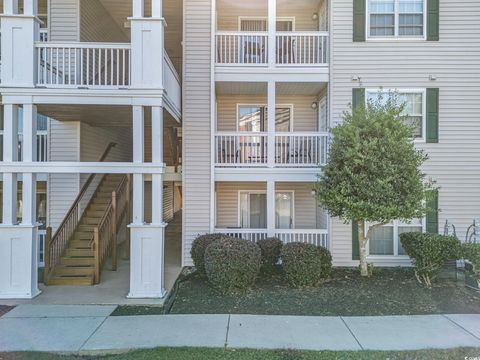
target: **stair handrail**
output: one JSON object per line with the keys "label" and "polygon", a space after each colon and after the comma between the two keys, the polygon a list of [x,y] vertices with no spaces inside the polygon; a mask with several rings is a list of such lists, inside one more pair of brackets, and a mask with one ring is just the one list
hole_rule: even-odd
{"label": "stair handrail", "polygon": [[118,227],[123,216],[127,214],[127,209],[129,206],[129,198],[127,194],[130,188],[129,180],[129,176],[124,176],[119,184],[112,193],[110,201],[107,206],[102,217],[99,222],[94,228],[94,232],[90,244],[91,248],[94,252],[94,283],[98,284],[100,281],[101,270],[107,257],[112,253],[112,271],[117,271],[117,237]]}
{"label": "stair handrail", "polygon": [[[66,215],[53,236],[52,235],[52,228],[48,227],[45,241],[44,270],[44,284],[48,285],[51,270],[58,264],[61,256],[65,250],[69,240],[75,231],[78,225],[80,219],[83,214],[79,214],[79,205],[90,185],[97,174],[90,174],[77,196]],[[115,142],[110,142],[97,162],[104,162],[113,147],[117,145]],[[97,187],[99,187],[102,182],[101,181]]]}

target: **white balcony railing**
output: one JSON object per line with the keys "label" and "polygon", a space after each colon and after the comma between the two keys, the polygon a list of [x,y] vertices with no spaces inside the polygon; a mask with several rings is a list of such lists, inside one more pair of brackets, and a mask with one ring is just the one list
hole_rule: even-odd
{"label": "white balcony railing", "polygon": [[[300,242],[309,243],[329,249],[328,230],[324,229],[275,229],[275,237],[279,238],[284,244],[294,242]],[[255,242],[268,237],[267,229],[256,229],[234,228],[236,229],[228,228],[217,228],[213,231],[216,233],[225,234],[236,238],[240,238]]]}
{"label": "white balcony railing", "polygon": [[[268,165],[268,137],[267,133],[234,133],[223,132],[215,134],[215,165],[221,167],[264,167]],[[275,157],[273,163],[279,167],[316,167],[320,165],[324,165],[327,161],[329,141],[329,133],[297,133],[277,133],[275,136]]]}
{"label": "white balcony railing", "polygon": [[267,164],[268,158],[268,137],[266,133],[222,133],[215,136],[215,161],[217,165],[228,166],[263,166]]}
{"label": "white balcony railing", "polygon": [[[271,54],[275,59],[276,65],[287,66],[322,66],[328,64],[328,44],[329,32],[277,32],[275,36],[275,54]],[[216,32],[216,64],[224,66],[244,65],[253,66],[266,66],[269,62],[269,49],[268,45],[269,41],[268,33],[264,32],[222,32]]]}
{"label": "white balcony railing", "polygon": [[306,32],[302,33],[290,32],[282,32],[276,34],[276,63],[279,65],[298,65],[302,66],[309,65],[314,65],[327,64],[328,60],[327,56],[328,52],[328,32],[316,32],[312,33]]}
{"label": "white balcony railing", "polygon": [[290,133],[288,134],[277,134],[275,138],[275,161],[278,166],[305,167],[324,165],[327,160],[329,140],[329,133],[318,133],[314,134],[308,133]]}
{"label": "white balcony railing", "polygon": [[[48,161],[48,138],[47,131],[37,131],[37,157],[36,161],[40,162],[44,162]],[[21,161],[22,159],[22,146],[23,138],[22,134],[18,134],[18,160]],[[3,130],[0,130],[0,161],[3,161],[3,136],[4,138]]]}
{"label": "white balcony railing", "polygon": [[262,32],[217,32],[216,37],[216,47],[217,51],[216,60],[216,64],[229,65],[264,65],[268,63],[268,33]]}
{"label": "white balcony railing", "polygon": [[119,88],[130,86],[130,66],[131,44],[95,43],[70,43],[36,42],[38,66],[37,77],[37,85],[43,87],[60,87]]}
{"label": "white balcony railing", "polygon": [[317,246],[321,246],[325,248],[329,249],[328,230],[324,229],[309,229],[305,230],[301,229],[276,229],[275,232],[275,237],[279,238],[284,244],[294,242],[303,242],[313,244]]}

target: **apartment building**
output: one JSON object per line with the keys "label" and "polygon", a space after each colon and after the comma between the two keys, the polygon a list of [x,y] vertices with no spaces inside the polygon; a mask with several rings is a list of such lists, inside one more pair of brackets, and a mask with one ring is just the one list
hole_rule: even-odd
{"label": "apartment building", "polygon": [[[37,263],[45,262],[45,281],[48,286],[99,284],[106,258],[129,257],[128,298],[161,298],[166,294],[165,273],[174,256],[182,266],[191,266],[190,247],[199,234],[218,232],[253,240],[275,235],[285,242],[304,241],[330,248],[335,266],[358,266],[357,228],[331,216],[316,201],[315,184],[328,157],[329,130],[342,121],[342,112],[392,89],[407,103],[406,115],[417,127],[413,141],[430,155],[423,171],[438,183],[437,213],[408,223],[394,222],[378,230],[368,246],[369,261],[379,266],[407,266],[411,263],[398,242],[401,231],[443,231],[444,222],[454,223],[461,239],[472,220],[480,216],[480,156],[478,115],[480,111],[480,3],[466,0],[183,0],[5,0],[0,4],[2,121],[0,125],[2,197],[0,235],[0,298],[30,298],[38,295]],[[181,216],[181,254],[167,252],[166,244],[177,241],[172,232],[174,215]],[[119,242],[123,244],[122,254],[116,253]]]}

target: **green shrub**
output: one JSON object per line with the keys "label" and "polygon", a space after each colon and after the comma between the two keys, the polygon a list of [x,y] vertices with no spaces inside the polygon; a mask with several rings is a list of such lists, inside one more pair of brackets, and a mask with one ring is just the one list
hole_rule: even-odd
{"label": "green shrub", "polygon": [[193,241],[191,251],[191,256],[195,266],[199,274],[205,275],[204,259],[205,251],[208,245],[215,241],[228,237],[223,234],[209,234],[203,235],[198,237]]}
{"label": "green shrub", "polygon": [[261,248],[262,264],[262,268],[267,271],[272,270],[279,260],[283,244],[281,240],[277,238],[268,238],[257,241],[257,245]]}
{"label": "green shrub", "polygon": [[458,259],[460,256],[460,243],[458,239],[452,236],[448,236],[426,233],[404,233],[400,235],[401,243],[407,254],[412,260],[415,267],[415,273],[418,281],[430,288],[433,281],[448,260]]}
{"label": "green shrub", "polygon": [[463,258],[471,262],[474,267],[474,271],[479,272],[480,272],[480,243],[466,243],[462,245],[462,252]]}
{"label": "green shrub", "polygon": [[312,244],[295,242],[284,245],[281,253],[281,257],[286,279],[290,285],[294,287],[317,286],[320,284],[325,270],[322,265],[322,258],[324,258],[324,251],[320,248]]}
{"label": "green shrub", "polygon": [[322,270],[321,273],[321,277],[324,279],[329,279],[332,273],[332,256],[329,250],[323,247],[317,247],[320,251],[321,255],[321,266]]}
{"label": "green shrub", "polygon": [[254,243],[247,240],[226,237],[208,244],[205,253],[205,270],[210,284],[216,289],[223,294],[238,293],[246,292],[255,282],[260,270],[261,264],[261,249]]}

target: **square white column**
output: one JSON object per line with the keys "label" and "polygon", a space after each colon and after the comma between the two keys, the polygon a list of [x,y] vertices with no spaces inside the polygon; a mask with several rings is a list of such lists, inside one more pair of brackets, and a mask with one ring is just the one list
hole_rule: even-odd
{"label": "square white column", "polygon": [[275,81],[268,81],[268,103],[267,107],[268,115],[268,149],[267,151],[268,155],[267,160],[268,158],[268,167],[275,167],[275,137],[276,131],[275,127],[276,117],[276,85]]}
{"label": "square white column", "polygon": [[18,0],[3,0],[3,2],[4,14],[9,15],[18,14]]}
{"label": "square white column", "polygon": [[276,67],[276,22],[277,14],[276,16],[277,11],[276,6],[277,8],[276,0],[268,0],[268,57],[269,67]]}
{"label": "square white column", "polygon": [[[23,217],[21,225],[16,224],[17,180],[17,174],[3,174],[4,179],[4,195],[3,204],[4,216],[3,223],[0,227],[0,278],[0,299],[31,299],[39,294],[37,268],[38,270],[38,252],[36,214],[35,204],[36,200],[36,177],[31,173],[23,173]],[[4,110],[5,118],[4,149],[6,162],[11,162],[17,160],[18,129],[17,106],[6,104]],[[36,146],[32,146],[36,130],[36,112],[33,105],[24,105],[23,162],[32,162]]]}
{"label": "square white column", "polygon": [[275,230],[276,204],[275,197],[276,193],[275,188],[275,181],[270,181],[270,179],[267,183],[267,233],[269,238],[275,236]]}
{"label": "square white column", "polygon": [[163,16],[163,8],[162,10],[163,5],[163,1],[161,0],[152,0],[151,3],[151,9],[152,17],[155,18],[162,18]]}
{"label": "square white column", "polygon": [[[152,224],[144,224],[144,174],[133,174],[133,223],[129,226],[131,231],[130,289],[128,298],[163,298],[166,293],[164,287],[164,231],[166,226],[163,222],[163,174],[152,174]],[[163,109],[159,107],[152,107],[152,163],[163,167]],[[133,158],[135,163],[144,163],[144,106],[134,106],[133,111]]]}

